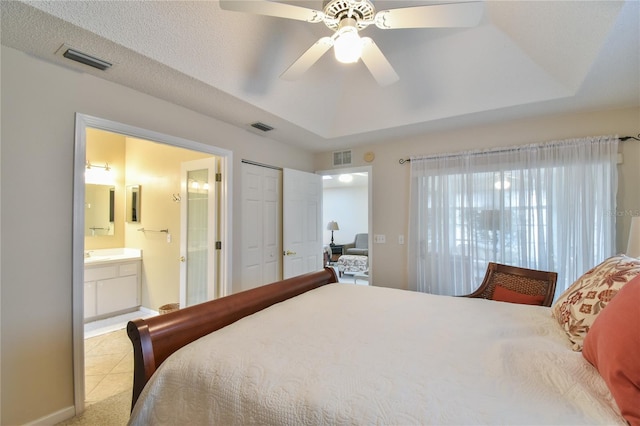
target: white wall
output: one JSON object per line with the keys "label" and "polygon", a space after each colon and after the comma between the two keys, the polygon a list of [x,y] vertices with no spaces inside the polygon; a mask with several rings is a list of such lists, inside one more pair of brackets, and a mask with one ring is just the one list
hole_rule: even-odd
{"label": "white wall", "polygon": [[[409,163],[400,166],[399,159],[414,155],[455,152],[478,148],[501,147],[595,135],[637,135],[640,131],[640,108],[591,112],[579,114],[549,116],[533,119],[517,120],[504,124],[478,126],[427,134],[422,136],[357,147],[353,149],[352,166],[372,165],[373,206],[373,233],[386,235],[386,244],[376,244],[370,261],[375,272],[374,285],[408,289],[406,244],[400,246],[397,235],[408,235],[409,194]],[[640,181],[640,142],[631,140],[620,144],[620,150],[623,154],[624,162],[619,168],[617,244],[618,252],[625,252],[631,214],[640,212],[640,193],[637,186]],[[333,169],[331,153],[316,154],[315,169],[324,171]],[[372,164],[364,162],[363,156],[367,151],[375,152],[375,159]]]}
{"label": "white wall", "polygon": [[[72,260],[74,115],[78,112],[226,149],[233,151],[233,240],[240,241],[240,200],[239,196],[240,162],[243,158],[282,167],[313,171],[313,157],[308,152],[265,138],[178,106],[101,79],[40,60],[13,49],[1,46],[1,132],[2,144],[0,189],[2,210],[1,261],[1,368],[2,424],[22,424],[40,419],[49,419],[73,405],[72,312]],[[240,279],[239,244],[233,250],[233,278]]]}
{"label": "white wall", "polygon": [[355,186],[357,187],[333,188],[328,188],[323,190],[323,222],[324,236],[323,243],[328,244],[331,238],[331,231],[326,230],[326,226],[328,222],[333,220],[338,223],[340,230],[334,232],[334,240],[335,244],[353,243],[356,233],[368,233],[368,186]]}

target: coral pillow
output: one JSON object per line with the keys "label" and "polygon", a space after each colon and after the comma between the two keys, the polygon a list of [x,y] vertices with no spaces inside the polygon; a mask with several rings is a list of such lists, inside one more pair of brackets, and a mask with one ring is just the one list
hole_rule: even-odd
{"label": "coral pillow", "polygon": [[626,283],[640,274],[640,260],[622,255],[617,255],[607,259],[584,274],[567,289],[557,300],[552,307],[552,314],[563,328],[573,345],[573,350],[580,351],[585,337],[598,314]]}
{"label": "coral pillow", "polygon": [[492,300],[506,302],[523,304],[532,305],[542,305],[545,299],[545,295],[528,295],[516,292],[506,288],[499,285],[496,285],[493,293]]}
{"label": "coral pillow", "polygon": [[607,384],[622,414],[631,425],[640,425],[640,276],[635,278],[623,287],[615,298],[610,302],[593,323],[584,341],[583,355],[589,362],[595,366]]}

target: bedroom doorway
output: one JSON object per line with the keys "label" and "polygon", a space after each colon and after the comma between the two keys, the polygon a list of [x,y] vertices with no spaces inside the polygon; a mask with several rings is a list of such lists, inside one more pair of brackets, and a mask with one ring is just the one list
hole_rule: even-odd
{"label": "bedroom doorway", "polygon": [[[93,163],[104,165],[100,169],[113,168],[98,158],[87,159],[87,133],[91,130],[97,130],[139,140],[163,149],[181,149],[198,157],[216,157],[218,164],[218,170],[223,177],[232,175],[232,152],[224,149],[107,120],[77,113],[74,160],[73,273],[73,334],[74,372],[74,404],[77,415],[84,411],[86,394],[85,363],[84,297],[85,237],[85,173],[88,159]],[[218,270],[216,274],[219,284],[218,295],[222,296],[231,292],[231,228],[229,222],[231,218],[231,179],[222,179],[218,182],[217,213],[216,227],[221,249],[217,250]],[[172,243],[172,233],[178,232],[179,224],[167,229],[164,220],[150,224],[150,211],[136,209],[136,215],[120,225],[121,229],[128,227],[129,235],[136,239],[145,234],[155,245],[167,247]],[[158,210],[167,209],[167,206],[178,206],[180,199],[179,178],[176,187],[166,186],[166,190],[155,191],[158,195],[153,203],[167,203],[162,206],[158,205]],[[152,195],[143,190],[153,184],[161,186],[174,181],[165,176],[145,176],[141,174],[138,179],[150,179],[138,186],[135,199],[148,197]],[[147,156],[149,161],[161,163],[162,159],[152,153]],[[175,263],[179,263],[179,257],[176,252]],[[141,217],[148,221],[135,222]],[[124,194],[124,183],[119,188]],[[180,290],[176,289],[176,302]],[[119,173],[123,173],[125,167],[121,167]],[[121,203],[121,207],[123,216],[125,210]],[[115,212],[114,220],[120,213]],[[127,185],[127,198],[130,189]]]}
{"label": "bedroom doorway", "polygon": [[[367,272],[357,271],[339,277],[340,282],[365,285],[372,285],[374,272],[372,265],[374,247],[373,246],[372,173],[372,166],[364,166],[327,170],[316,172],[323,176],[323,211],[322,216],[325,250],[331,250],[331,255],[327,254],[331,265],[337,269],[335,262],[342,253],[341,247],[345,244],[353,243],[357,234],[366,233],[368,250],[367,257]],[[332,232],[328,229],[330,222],[336,222],[339,229]],[[330,241],[333,236],[335,247],[330,247]],[[359,267],[355,269],[363,269]]]}

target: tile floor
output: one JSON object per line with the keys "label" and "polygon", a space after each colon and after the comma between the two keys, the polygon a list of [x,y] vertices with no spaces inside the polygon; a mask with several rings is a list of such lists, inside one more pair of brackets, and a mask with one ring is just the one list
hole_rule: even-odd
{"label": "tile floor", "polygon": [[132,346],[124,328],[113,332],[85,339],[85,404],[89,405],[132,388],[133,382],[133,353]]}
{"label": "tile floor", "polygon": [[89,405],[127,390],[131,390],[133,385],[133,350],[132,345],[126,333],[126,325],[128,321],[137,318],[145,318],[156,315],[158,313],[150,310],[142,309],[141,310],[85,324],[85,404]]}

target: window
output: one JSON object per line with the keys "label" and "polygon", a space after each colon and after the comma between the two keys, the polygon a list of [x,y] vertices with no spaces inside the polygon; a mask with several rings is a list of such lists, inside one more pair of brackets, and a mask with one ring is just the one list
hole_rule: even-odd
{"label": "window", "polygon": [[518,148],[411,159],[411,208],[410,231],[412,238],[410,257],[410,278],[416,290],[438,294],[458,295],[471,293],[481,282],[489,261],[524,267],[559,272],[558,292],[562,291],[586,270],[613,254],[615,247],[615,199],[617,185],[617,138],[594,138],[526,146]]}

